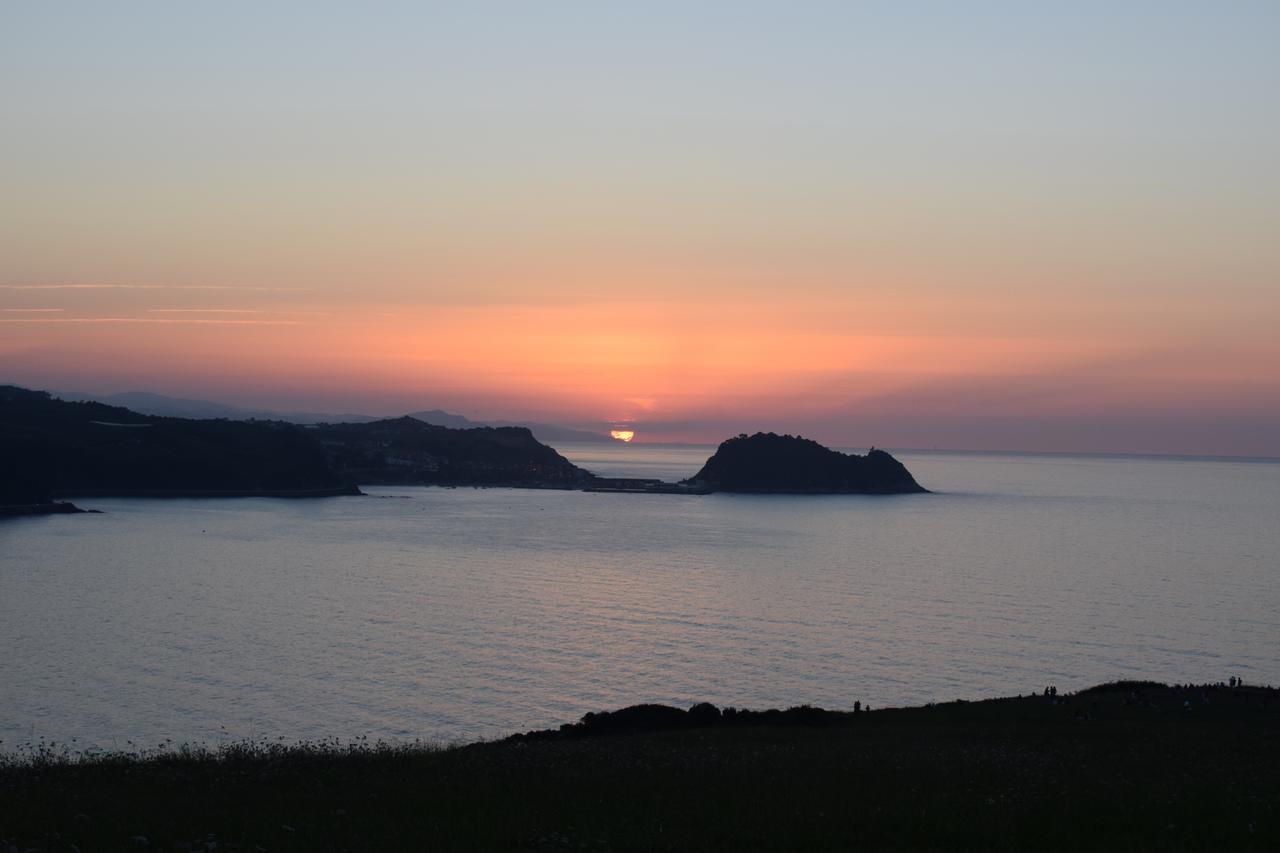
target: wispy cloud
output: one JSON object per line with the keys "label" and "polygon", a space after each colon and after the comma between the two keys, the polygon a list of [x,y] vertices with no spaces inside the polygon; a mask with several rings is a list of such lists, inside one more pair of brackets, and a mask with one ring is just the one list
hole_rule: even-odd
{"label": "wispy cloud", "polygon": [[229,308],[154,308],[146,310],[150,313],[173,314],[262,314],[267,312],[255,309]]}
{"label": "wispy cloud", "polygon": [[64,311],[64,308],[2,308],[0,312],[7,313],[55,313]]}
{"label": "wispy cloud", "polygon": [[147,313],[173,315],[196,315],[203,314],[226,315],[260,315],[298,317],[326,317],[333,316],[332,312],[320,311],[272,310],[237,308],[153,308],[147,309]]}
{"label": "wispy cloud", "polygon": [[34,284],[0,285],[0,290],[28,291],[33,290],[153,290],[176,291],[242,291],[265,292],[307,292],[311,288],[295,287],[234,285],[176,285],[154,284],[108,284],[86,283],[84,284]]}
{"label": "wispy cloud", "polygon": [[277,319],[257,319],[150,317],[26,317],[18,318],[0,317],[0,323],[88,324],[173,324],[206,325],[287,326],[307,325],[306,321]]}

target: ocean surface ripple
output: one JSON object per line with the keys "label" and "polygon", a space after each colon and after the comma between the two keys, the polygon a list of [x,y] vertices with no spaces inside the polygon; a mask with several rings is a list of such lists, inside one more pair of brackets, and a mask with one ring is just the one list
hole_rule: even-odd
{"label": "ocean surface ripple", "polygon": [[[44,739],[111,749],[258,738],[370,738],[468,740],[572,721],[587,712],[647,701],[685,705],[702,700],[739,707],[888,705],[1027,692],[1053,683],[1065,691],[1112,679],[1280,681],[1280,465],[1260,462],[925,453],[897,454],[933,494],[891,497],[638,495],[501,489],[371,488],[366,498],[189,500],[101,499],[83,502],[104,514],[10,520],[0,527],[0,751]],[[690,475],[712,449],[632,445],[563,447],[573,460],[601,474],[674,478]]]}

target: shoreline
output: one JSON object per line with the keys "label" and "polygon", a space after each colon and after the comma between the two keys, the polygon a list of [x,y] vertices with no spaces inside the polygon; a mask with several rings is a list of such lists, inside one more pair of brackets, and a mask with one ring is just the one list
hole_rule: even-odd
{"label": "shoreline", "polygon": [[296,498],[359,496],[364,495],[357,485],[311,489],[223,490],[201,489],[79,489],[54,491],[53,496],[63,498],[101,498],[105,497],[142,498],[244,498],[251,497]]}
{"label": "shoreline", "polygon": [[[390,488],[404,487],[454,489],[509,489],[555,491],[574,491],[596,494],[656,494],[702,496],[715,494],[752,496],[769,495],[804,497],[828,497],[849,496],[890,497],[915,494],[932,494],[927,490],[912,492],[879,491],[786,490],[782,489],[735,490],[717,489],[706,486],[663,482],[632,486],[614,484],[621,478],[600,478],[609,482],[603,485],[517,482],[479,482],[471,483],[363,481],[357,485],[316,489],[222,490],[202,489],[72,489],[55,491],[52,496],[61,499],[130,498],[158,499],[247,498],[271,498],[294,499],[357,496],[368,496],[363,487]],[[94,510],[57,508],[72,505],[64,500],[51,504],[26,507],[0,507],[0,516],[90,512]]]}

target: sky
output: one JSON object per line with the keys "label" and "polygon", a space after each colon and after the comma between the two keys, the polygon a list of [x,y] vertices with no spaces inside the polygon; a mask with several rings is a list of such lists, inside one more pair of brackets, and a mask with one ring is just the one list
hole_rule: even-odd
{"label": "sky", "polygon": [[836,446],[1280,455],[1280,3],[562,3],[91,3],[2,1],[0,13],[0,383],[99,393],[140,390],[275,409],[393,414],[438,407],[477,418],[548,421],[591,429],[634,428],[637,441],[711,441],[759,429],[802,434]]}

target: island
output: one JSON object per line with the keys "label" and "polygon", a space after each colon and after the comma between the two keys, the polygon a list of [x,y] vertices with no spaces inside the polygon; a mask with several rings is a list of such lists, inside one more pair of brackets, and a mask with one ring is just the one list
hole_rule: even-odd
{"label": "island", "polygon": [[757,493],[818,494],[895,494],[926,493],[902,463],[885,451],[873,448],[865,455],[847,454],[829,449],[814,441],[797,436],[758,433],[750,436],[743,434],[722,443],[697,474],[684,483],[714,491]]}

